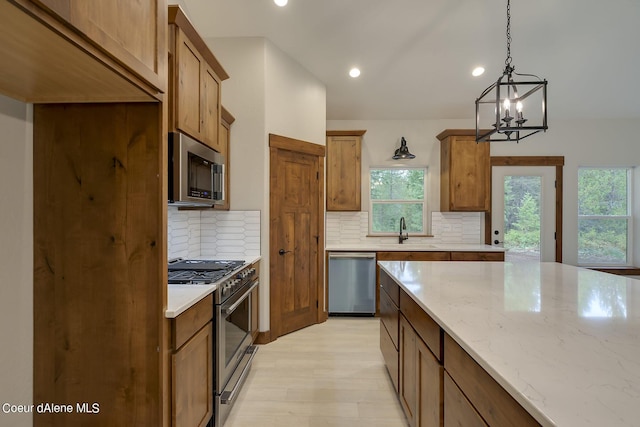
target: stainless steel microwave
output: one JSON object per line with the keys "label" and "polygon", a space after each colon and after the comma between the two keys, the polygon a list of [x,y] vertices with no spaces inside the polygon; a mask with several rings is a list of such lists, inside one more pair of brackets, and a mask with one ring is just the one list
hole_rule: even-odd
{"label": "stainless steel microwave", "polygon": [[179,132],[170,132],[168,142],[168,200],[170,204],[181,206],[189,206],[210,207],[223,204],[225,199],[224,184],[224,156],[202,143]]}

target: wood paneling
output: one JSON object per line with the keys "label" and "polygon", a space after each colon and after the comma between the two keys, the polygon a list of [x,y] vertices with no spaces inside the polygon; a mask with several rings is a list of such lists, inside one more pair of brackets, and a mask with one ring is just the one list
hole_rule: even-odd
{"label": "wood paneling", "polygon": [[[399,308],[400,302],[400,289],[398,284],[392,279],[390,275],[383,271],[380,271],[379,278],[380,287],[385,290],[388,295],[395,306]],[[379,257],[378,260],[382,260]]]}
{"label": "wood paneling", "polygon": [[539,426],[540,424],[510,395],[472,358],[450,337],[445,333],[444,346],[445,358],[444,362],[445,368],[455,382],[487,423],[493,427],[528,426]]}
{"label": "wood paneling", "polygon": [[207,425],[213,414],[213,324],[210,322],[193,336],[187,343],[174,353],[172,360],[172,427],[193,426],[203,427]]}
{"label": "wood paneling", "polygon": [[174,92],[176,108],[176,127],[194,138],[199,139],[202,132],[202,121],[201,112],[203,93],[203,73],[205,66],[202,58],[192,42],[188,39],[183,31],[176,29],[176,62],[175,67],[177,71],[174,76],[177,80]]}
{"label": "wood paneling", "polygon": [[[81,105],[34,105],[34,402],[100,402],[101,411],[90,421],[96,425],[161,425],[163,392],[166,371],[162,369],[164,354],[169,345],[163,313],[166,305],[166,204],[164,175],[166,166],[166,138],[162,127],[162,104],[85,104]],[[34,414],[34,425],[65,426],[86,425],[87,419],[85,414]]]}
{"label": "wood paneling", "polygon": [[222,146],[224,142],[219,140],[219,131],[221,119],[220,102],[220,83],[212,68],[207,64],[203,71],[203,103],[202,107],[203,135],[204,142],[218,152],[222,152]]}

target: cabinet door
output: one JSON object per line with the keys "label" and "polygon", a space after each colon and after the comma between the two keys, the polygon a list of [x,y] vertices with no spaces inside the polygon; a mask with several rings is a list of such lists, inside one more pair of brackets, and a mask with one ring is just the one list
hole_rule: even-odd
{"label": "cabinet door", "polygon": [[172,425],[177,427],[182,426],[206,426],[213,414],[213,377],[212,372],[213,366],[212,343],[213,330],[211,321],[191,338],[188,342],[172,355]]}
{"label": "cabinet door", "polygon": [[446,130],[437,136],[441,143],[441,211],[488,211],[490,207],[490,176],[491,172],[490,161],[490,145],[486,143],[475,143],[475,132],[471,130]]}
{"label": "cabinet door", "polygon": [[394,389],[397,394],[399,393],[399,380],[398,376],[399,372],[399,353],[392,340],[386,328],[381,321],[380,326],[380,348],[387,370],[389,373]]}
{"label": "cabinet door", "polygon": [[202,119],[203,141],[205,143],[215,150],[221,152],[224,141],[219,139],[220,117],[220,92],[219,88],[220,84],[215,73],[209,66],[205,64],[203,72],[203,85],[202,112],[203,116]]}
{"label": "cabinet door", "polygon": [[385,290],[381,288],[380,295],[380,318],[381,322],[387,330],[392,341],[397,350],[398,346],[398,324],[399,310]]}
{"label": "cabinet door", "polygon": [[404,316],[400,315],[399,330],[399,396],[401,404],[410,426],[415,427],[416,417],[415,418],[416,410],[416,335],[411,326]]}
{"label": "cabinet door", "polygon": [[418,427],[440,427],[443,417],[444,406],[443,399],[443,379],[444,371],[443,366],[439,364],[437,360],[422,340],[418,338],[416,340],[416,365],[417,371],[414,376],[417,382],[416,387],[417,396],[416,419],[415,425]]}
{"label": "cabinet door", "polygon": [[175,90],[176,102],[176,127],[197,140],[202,140],[202,115],[201,111],[203,95],[201,91],[203,78],[201,73],[204,69],[203,60],[195,47],[181,30],[177,31],[176,63],[178,69],[176,75],[177,81]]}
{"label": "cabinet door", "polygon": [[360,211],[361,207],[361,136],[328,136],[327,141],[327,211]]}
{"label": "cabinet door", "polygon": [[162,92],[166,91],[166,52],[164,51],[166,35],[166,3],[153,0],[140,0],[133,2],[129,0],[36,0],[35,2],[46,7],[88,37],[95,44],[158,90]]}
{"label": "cabinet door", "polygon": [[224,122],[219,128],[219,134],[218,139],[220,146],[220,151],[225,157],[224,182],[224,189],[225,193],[224,202],[222,205],[215,205],[216,210],[230,210],[230,155],[229,157],[230,149],[230,130]]}

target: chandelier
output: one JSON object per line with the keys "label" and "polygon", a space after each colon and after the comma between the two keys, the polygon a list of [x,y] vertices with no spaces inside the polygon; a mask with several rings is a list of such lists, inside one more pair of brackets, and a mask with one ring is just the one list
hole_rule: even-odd
{"label": "chandelier", "polygon": [[[507,54],[504,71],[497,81],[483,91],[479,98],[475,100],[476,110],[476,141],[518,141],[539,132],[547,130],[547,81],[531,74],[520,74],[515,72],[515,68],[512,64],[511,49],[510,14],[510,0],[507,0]],[[513,76],[521,80],[515,81]]]}

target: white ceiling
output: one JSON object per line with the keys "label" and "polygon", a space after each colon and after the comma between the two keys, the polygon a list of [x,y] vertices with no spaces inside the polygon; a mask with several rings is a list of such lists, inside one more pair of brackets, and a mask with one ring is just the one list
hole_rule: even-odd
{"label": "white ceiling", "polygon": [[[417,119],[470,118],[474,116],[474,102],[481,92],[501,75],[506,57],[506,0],[290,0],[285,8],[276,7],[272,0],[179,0],[202,37],[265,37],[297,61],[327,86],[327,119]],[[512,58],[517,72],[534,74],[548,80],[548,120],[574,118],[640,118],[640,106],[640,0],[513,0],[511,7]],[[487,71],[479,78],[471,77],[471,71],[477,65],[483,65]],[[361,67],[362,75],[357,79],[349,78],[348,71],[353,66]]]}

